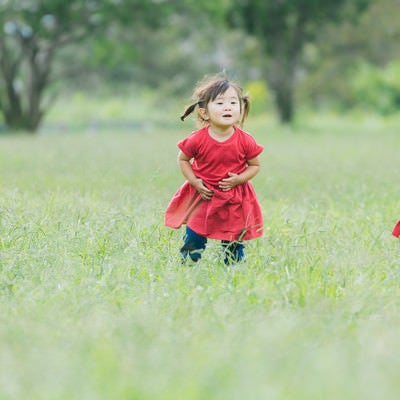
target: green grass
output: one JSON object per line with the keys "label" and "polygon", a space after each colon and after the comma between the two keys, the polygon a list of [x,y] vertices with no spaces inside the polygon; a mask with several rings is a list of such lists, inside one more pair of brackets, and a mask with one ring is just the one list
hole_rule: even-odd
{"label": "green grass", "polygon": [[275,399],[397,399],[400,388],[398,373],[400,365],[400,244],[389,232],[400,217],[398,153],[400,138],[395,124],[377,120],[330,120],[299,123],[295,129],[284,129],[264,120],[249,121],[248,128],[266,148],[262,156],[263,168],[253,181],[265,214],[265,236],[248,244],[246,268],[230,271],[219,261],[219,242],[211,242],[199,266],[181,267],[178,255],[182,232],[169,230],[163,226],[163,212],[173,193],[183,181],[176,164],[176,142],[190,131],[189,123],[172,131],[95,132],[90,130],[75,134],[0,135],[0,399],[132,399],[136,400]]}

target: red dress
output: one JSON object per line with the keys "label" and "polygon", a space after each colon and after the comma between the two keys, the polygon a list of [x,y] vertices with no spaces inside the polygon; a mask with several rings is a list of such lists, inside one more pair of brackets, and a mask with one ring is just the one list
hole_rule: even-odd
{"label": "red dress", "polygon": [[201,178],[206,186],[215,193],[210,200],[203,200],[195,188],[187,180],[177,191],[168,206],[165,215],[165,225],[176,229],[185,224],[199,235],[207,238],[232,241],[239,240],[248,240],[263,235],[263,221],[262,212],[253,187],[250,182],[235,186],[231,190],[224,192],[218,187],[218,182],[227,177],[229,172],[240,174],[248,167],[247,160],[254,158],[263,151],[263,146],[259,145],[251,135],[236,127],[232,136],[225,141],[220,142],[212,138],[208,132],[208,127],[203,127],[178,143],[178,147],[184,154],[192,159],[192,169],[197,178]]}

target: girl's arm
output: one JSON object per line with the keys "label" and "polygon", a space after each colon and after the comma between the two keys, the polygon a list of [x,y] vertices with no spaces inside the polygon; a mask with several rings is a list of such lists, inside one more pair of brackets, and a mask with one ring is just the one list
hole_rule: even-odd
{"label": "girl's arm", "polygon": [[209,200],[213,196],[213,192],[206,187],[201,179],[196,177],[194,173],[190,162],[191,158],[186,156],[181,150],[178,155],[178,164],[181,171],[184,176],[193,187],[200,193],[201,197],[205,200]]}
{"label": "girl's arm", "polygon": [[239,184],[243,184],[251,179],[259,172],[260,166],[260,161],[258,156],[252,159],[247,160],[248,167],[240,174],[235,174],[230,172],[228,173],[229,177],[223,179],[219,182],[219,186],[222,191],[228,191]]}

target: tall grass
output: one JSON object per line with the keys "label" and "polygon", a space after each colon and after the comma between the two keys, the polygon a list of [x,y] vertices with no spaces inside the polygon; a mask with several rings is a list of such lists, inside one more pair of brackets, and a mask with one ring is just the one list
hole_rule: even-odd
{"label": "tall grass", "polygon": [[227,269],[219,259],[219,243],[211,241],[201,263],[193,267],[181,266],[178,255],[182,232],[169,230],[163,226],[163,214],[166,204],[183,179],[176,166],[176,141],[188,133],[178,126],[175,130],[108,132],[83,131],[77,134],[0,135],[0,302],[0,399],[196,399],[397,399],[400,388],[397,372],[400,366],[400,298],[399,293],[400,253],[399,242],[389,234],[399,216],[398,153],[400,138],[393,125],[382,121],[356,122],[333,120],[299,124],[295,129],[284,129],[264,120],[255,120],[247,127],[265,147],[262,171],[253,181],[265,214],[265,236],[246,245],[247,261],[243,269]]}

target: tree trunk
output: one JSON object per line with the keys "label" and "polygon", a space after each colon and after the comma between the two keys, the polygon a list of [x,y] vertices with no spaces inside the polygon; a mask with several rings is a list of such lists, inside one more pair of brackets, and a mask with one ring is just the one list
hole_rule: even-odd
{"label": "tree trunk", "polygon": [[[3,114],[5,123],[8,128],[13,131],[18,131],[22,130],[34,133],[38,130],[44,113],[42,102],[43,94],[48,81],[53,53],[53,48],[39,56],[39,48],[31,38],[30,42],[22,40],[19,42],[22,50],[20,58],[13,58],[3,39],[0,42],[0,53],[1,57],[0,66],[0,77],[4,82],[5,89],[4,93],[0,93],[0,107]],[[19,87],[16,85],[18,74],[23,65],[27,68],[28,74],[23,84]]]}
{"label": "tree trunk", "polygon": [[277,87],[275,91],[275,103],[281,123],[288,124],[292,122],[294,117],[294,101],[293,88],[289,85],[282,85]]}
{"label": "tree trunk", "polygon": [[295,115],[295,105],[294,96],[295,78],[298,62],[299,49],[297,48],[293,49],[286,44],[281,42],[280,45],[277,41],[278,46],[274,50],[274,56],[267,70],[266,79],[274,95],[274,100],[278,115],[281,123],[286,124],[293,122]]}
{"label": "tree trunk", "polygon": [[40,106],[41,92],[34,93],[26,108],[21,107],[22,99],[21,100],[22,95],[13,88],[7,92],[7,103],[2,110],[7,128],[13,131],[27,131],[32,133],[36,132],[40,124],[42,113],[40,110]]}
{"label": "tree trunk", "polygon": [[293,122],[295,105],[294,102],[294,72],[291,68],[287,69],[283,68],[281,69],[277,68],[274,73],[269,73],[267,80],[270,87],[274,95],[274,101],[277,112],[281,123],[286,124]]}

